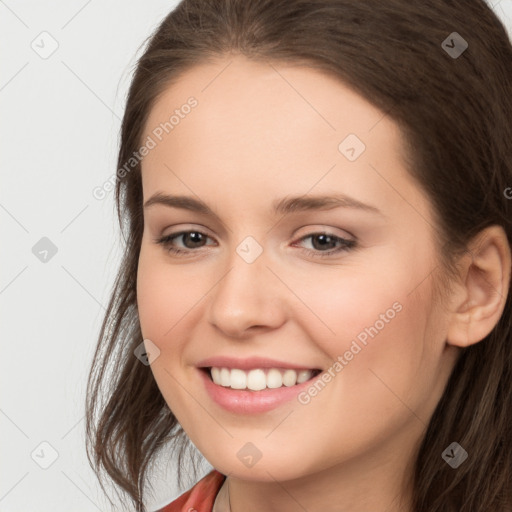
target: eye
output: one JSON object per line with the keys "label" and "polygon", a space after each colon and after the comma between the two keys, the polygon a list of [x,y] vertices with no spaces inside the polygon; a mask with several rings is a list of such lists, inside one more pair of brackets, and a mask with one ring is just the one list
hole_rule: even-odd
{"label": "eye", "polygon": [[[169,253],[176,254],[192,253],[194,249],[202,247],[206,239],[210,238],[205,233],[195,230],[191,230],[189,231],[183,231],[161,237],[156,240],[156,243],[161,244]],[[182,242],[185,246],[185,249],[175,247],[173,244],[175,239],[178,239],[181,238]]]}
{"label": "eye", "polygon": [[357,242],[354,240],[349,240],[327,232],[320,232],[307,235],[301,238],[299,242],[309,239],[312,241],[313,250],[309,249],[302,249],[308,254],[314,257],[322,257],[331,256],[351,249],[357,246]]}
{"label": "eye", "polygon": [[[306,235],[293,244],[293,246],[308,239],[311,239],[313,249],[302,248],[302,250],[314,257],[325,257],[347,251],[357,246],[357,241],[343,238],[328,232],[318,232]],[[171,234],[156,239],[155,242],[163,246],[169,253],[178,255],[190,255],[194,253],[194,249],[198,249],[205,246],[206,240],[210,238],[207,234],[197,230],[189,230]],[[184,248],[176,247],[174,244],[176,239],[181,239]]]}

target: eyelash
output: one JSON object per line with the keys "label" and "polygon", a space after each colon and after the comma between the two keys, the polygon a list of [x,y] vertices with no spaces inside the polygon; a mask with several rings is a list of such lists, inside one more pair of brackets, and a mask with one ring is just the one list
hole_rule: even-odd
{"label": "eyelash", "polygon": [[[341,246],[335,249],[332,249],[328,251],[322,251],[307,249],[301,249],[306,253],[314,257],[327,257],[355,248],[357,244],[356,240],[351,240],[339,237],[331,233],[322,231],[309,234],[299,239],[299,242],[318,235],[324,235],[332,238],[335,242],[339,242]],[[155,242],[161,245],[171,254],[180,255],[188,254],[189,255],[195,251],[195,249],[189,249],[185,250],[170,246],[174,239],[186,234],[197,233],[206,237],[211,238],[203,232],[196,230],[190,230],[188,231],[182,231],[161,237],[156,239]]]}

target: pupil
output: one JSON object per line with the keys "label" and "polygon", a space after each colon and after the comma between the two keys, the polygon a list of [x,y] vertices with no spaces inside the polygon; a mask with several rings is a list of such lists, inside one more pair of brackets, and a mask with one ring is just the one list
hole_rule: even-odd
{"label": "pupil", "polygon": [[[199,243],[201,242],[202,235],[200,233],[196,232],[192,232],[185,235],[185,239],[186,238],[188,237],[192,239],[192,244]],[[194,240],[195,239],[197,240]]]}
{"label": "pupil", "polygon": [[[328,244],[328,242],[330,239],[332,244],[332,240],[331,236],[322,234],[320,235],[315,236],[317,237],[313,237],[313,245],[315,245],[314,241],[317,240],[323,240],[325,243],[326,239]],[[324,243],[320,243],[319,246],[319,248],[325,248],[326,246],[326,244]]]}

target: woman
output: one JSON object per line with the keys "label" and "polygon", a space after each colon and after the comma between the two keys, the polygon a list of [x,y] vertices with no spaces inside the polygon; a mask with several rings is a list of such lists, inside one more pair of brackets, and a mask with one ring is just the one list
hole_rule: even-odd
{"label": "woman", "polygon": [[[159,26],[138,63],[130,89],[123,121],[116,195],[120,224],[127,229],[125,252],[100,337],[88,385],[88,450],[97,473],[103,468],[142,512],[148,466],[163,448],[179,447],[178,478],[184,450],[194,444],[215,469],[163,511],[270,511],[503,512],[512,510],[512,346],[511,325],[512,47],[502,24],[483,0],[298,1],[184,0]],[[97,418],[101,392],[106,386],[107,400]]]}

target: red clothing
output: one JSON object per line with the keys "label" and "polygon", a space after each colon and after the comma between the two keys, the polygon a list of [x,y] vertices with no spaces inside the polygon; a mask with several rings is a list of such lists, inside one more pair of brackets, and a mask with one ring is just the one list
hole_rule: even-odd
{"label": "red clothing", "polygon": [[214,469],[196,483],[193,487],[181,495],[175,500],[156,512],[211,512],[216,496],[226,477],[226,476]]}

